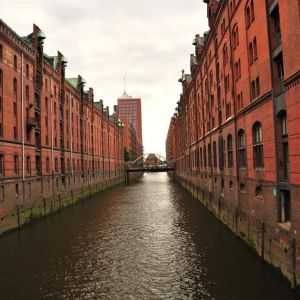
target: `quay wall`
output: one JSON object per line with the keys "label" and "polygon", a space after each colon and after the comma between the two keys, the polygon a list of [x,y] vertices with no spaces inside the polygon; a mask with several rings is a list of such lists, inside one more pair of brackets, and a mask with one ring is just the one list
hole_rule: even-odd
{"label": "quay wall", "polygon": [[[63,209],[68,206],[72,205],[102,191],[110,188],[120,183],[125,181],[125,175],[123,170],[119,170],[118,172],[101,172],[90,174],[84,174],[66,175],[64,179],[60,177],[51,176],[31,181],[32,192],[28,193],[27,187],[29,182],[23,182],[19,183],[20,191],[22,191],[20,198],[27,200],[14,204],[14,200],[0,209],[0,235],[9,231],[20,228],[29,223],[42,217],[45,217],[49,214]],[[36,193],[39,188],[42,193]]]}
{"label": "quay wall", "polygon": [[188,191],[220,221],[231,230],[233,234],[243,242],[250,250],[254,252],[261,261],[266,264],[278,275],[300,294],[300,239],[289,233],[286,229],[271,224],[265,220],[246,211],[234,204],[236,199],[232,198],[220,197],[215,193],[200,185],[201,180],[200,175],[185,176],[189,173],[184,174],[175,174],[176,180]]}

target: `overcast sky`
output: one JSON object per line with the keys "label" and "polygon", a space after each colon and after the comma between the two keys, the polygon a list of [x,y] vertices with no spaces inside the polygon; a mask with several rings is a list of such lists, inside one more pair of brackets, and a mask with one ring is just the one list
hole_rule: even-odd
{"label": "overcast sky", "polygon": [[76,77],[80,75],[87,81],[86,90],[90,87],[94,88],[95,102],[103,98],[105,106],[109,106],[112,113],[113,106],[124,91],[124,76],[126,80],[126,92],[133,97],[142,98],[143,141],[146,153],[152,152],[165,156],[165,142],[170,121],[182,89],[181,85],[178,81],[182,69],[189,73],[189,56],[195,52],[194,47],[191,43],[196,33],[202,35],[208,28],[206,15],[206,4],[199,0],[153,0],[149,1],[127,0],[112,0],[108,1],[100,0],[77,1],[39,0],[0,0],[0,18],[20,36],[31,34],[34,22],[45,34],[46,38],[43,51],[48,55],[55,56],[59,50],[68,60],[68,65],[66,71],[66,77]]}

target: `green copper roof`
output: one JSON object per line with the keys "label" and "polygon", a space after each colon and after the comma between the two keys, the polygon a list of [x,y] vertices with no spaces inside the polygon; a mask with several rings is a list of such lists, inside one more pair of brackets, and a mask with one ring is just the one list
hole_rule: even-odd
{"label": "green copper roof", "polygon": [[46,38],[46,36],[43,31],[40,30],[38,33],[38,37],[44,39]]}
{"label": "green copper roof", "polygon": [[55,56],[53,58],[53,67],[56,71],[57,70],[57,66],[58,58],[59,57]]}
{"label": "green copper roof", "polygon": [[94,106],[98,109],[100,110],[100,102],[94,102]]}
{"label": "green copper roof", "polygon": [[68,63],[68,61],[66,57],[64,56],[62,56],[61,61],[61,62],[66,63]]}
{"label": "green copper roof", "polygon": [[78,78],[66,78],[66,79],[74,88],[78,89]]}

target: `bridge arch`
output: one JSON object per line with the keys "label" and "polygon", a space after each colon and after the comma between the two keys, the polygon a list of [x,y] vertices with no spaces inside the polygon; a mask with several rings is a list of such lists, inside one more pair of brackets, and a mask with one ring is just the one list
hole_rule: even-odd
{"label": "bridge arch", "polygon": [[128,164],[128,168],[131,168],[133,165],[135,163],[140,159],[145,156],[147,156],[151,154],[155,154],[153,155],[157,156],[167,162],[167,164],[171,164],[173,168],[174,166],[173,162],[169,161],[164,157],[161,155],[154,153],[146,153],[140,156],[134,161],[129,165]]}

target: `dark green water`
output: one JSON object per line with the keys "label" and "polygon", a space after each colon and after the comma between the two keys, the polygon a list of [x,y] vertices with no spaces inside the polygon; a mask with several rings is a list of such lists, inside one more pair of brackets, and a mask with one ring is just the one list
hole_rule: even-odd
{"label": "dark green water", "polygon": [[267,300],[282,300],[299,299],[293,291],[267,268],[227,229],[221,224],[181,187],[164,173],[146,173],[140,178],[131,182],[129,186],[121,185],[102,193],[28,226],[0,237],[0,299],[119,299],[162,299]]}

